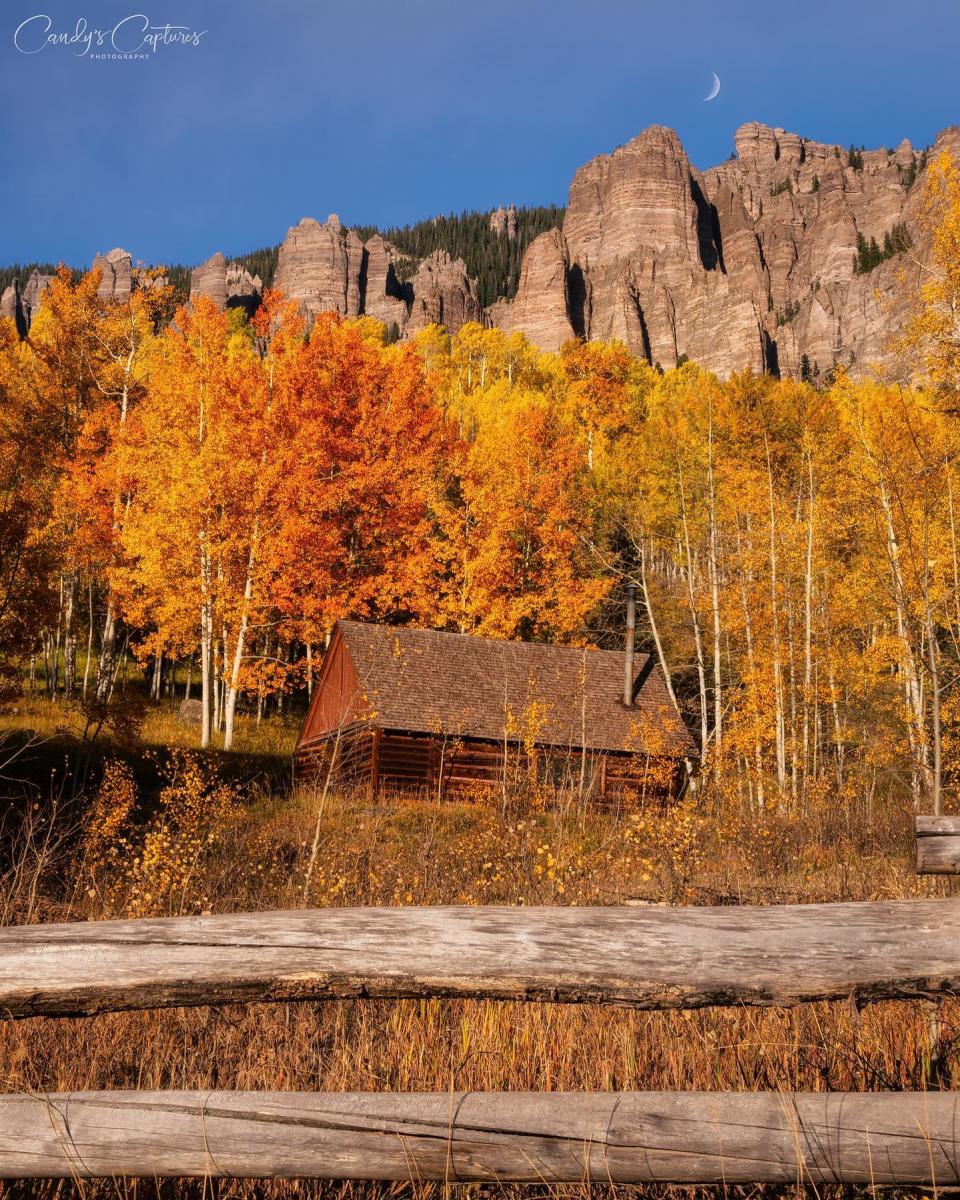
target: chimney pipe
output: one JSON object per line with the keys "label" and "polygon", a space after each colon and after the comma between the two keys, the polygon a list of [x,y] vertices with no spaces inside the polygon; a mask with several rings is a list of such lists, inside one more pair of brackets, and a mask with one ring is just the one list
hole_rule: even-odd
{"label": "chimney pipe", "polygon": [[636,616],[636,595],[637,589],[635,584],[629,583],[627,587],[627,604],[625,650],[623,702],[626,707],[631,707],[633,703],[634,673],[634,647]]}

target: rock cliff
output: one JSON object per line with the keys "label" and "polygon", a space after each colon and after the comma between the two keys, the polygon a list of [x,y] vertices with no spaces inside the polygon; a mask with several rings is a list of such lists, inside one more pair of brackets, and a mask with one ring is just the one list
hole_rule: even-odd
{"label": "rock cliff", "polygon": [[225,257],[221,252],[217,252],[202,264],[191,271],[190,286],[190,300],[192,304],[201,296],[206,296],[222,309],[226,307],[226,277],[227,265]]}
{"label": "rock cliff", "polygon": [[22,290],[16,279],[5,289],[0,297],[0,317],[8,317],[13,321],[21,337],[25,337],[39,306],[42,293],[51,281],[52,276],[33,269]]}
{"label": "rock cliff", "polygon": [[[748,124],[736,131],[734,155],[726,163],[701,173],[690,163],[674,131],[655,125],[613,153],[590,160],[573,177],[562,229],[543,235],[526,250],[516,300],[493,307],[489,318],[505,329],[523,329],[540,347],[554,350],[570,336],[623,339],[634,352],[667,368],[686,355],[723,375],[746,368],[815,375],[841,364],[857,375],[889,354],[888,342],[903,320],[903,279],[916,279],[925,247],[918,221],[925,163],[945,148],[960,158],[960,130],[952,126],[939,135],[933,147],[920,156],[906,141],[894,150],[852,152],[758,124]],[[879,263],[862,260],[861,246],[894,247]],[[910,253],[895,253],[897,229],[905,230]]]}
{"label": "rock cliff", "polygon": [[379,235],[375,235],[365,243],[361,285],[363,301],[363,313],[379,320],[389,327],[395,325],[399,331],[407,322],[408,308],[405,297],[408,290],[398,279],[393,248]]}
{"label": "rock cliff", "polygon": [[191,272],[190,299],[192,303],[201,295],[207,296],[221,309],[229,307],[242,307],[251,315],[259,305],[263,287],[261,279],[253,275],[242,265],[228,262],[222,253],[218,252]]}
{"label": "rock cliff", "polygon": [[24,337],[27,331],[27,324],[23,308],[21,295],[18,282],[15,278],[12,283],[5,288],[0,298],[0,318],[7,318],[13,321],[20,338]]}
{"label": "rock cliff", "polygon": [[410,311],[406,322],[401,328],[402,333],[411,334],[431,324],[441,324],[450,332],[457,332],[466,322],[482,320],[482,310],[475,296],[473,283],[467,275],[462,259],[452,259],[446,251],[438,250],[421,262],[410,283]]}
{"label": "rock cliff", "polygon": [[330,311],[346,316],[357,316],[360,311],[360,277],[363,253],[363,244],[352,230],[346,230],[334,213],[324,225],[312,218],[305,218],[289,230],[280,250],[275,286],[289,298],[299,301],[306,315],[312,320],[319,312]]}
{"label": "rock cliff", "polygon": [[507,209],[502,206],[490,213],[490,230],[501,237],[505,237],[509,240],[514,240],[517,233],[517,209],[512,203]]}
{"label": "rock cliff", "polygon": [[483,314],[463,262],[439,250],[420,262],[412,278],[404,282],[398,278],[395,249],[378,234],[363,243],[355,232],[344,227],[337,216],[332,214],[324,225],[308,217],[289,230],[280,250],[275,286],[297,302],[311,321],[322,311],[332,311],[347,317],[370,315],[397,329],[405,337],[433,322],[445,325],[449,332],[456,332],[465,322],[481,320]]}
{"label": "rock cliff", "polygon": [[102,298],[123,301],[129,299],[132,287],[132,256],[122,248],[116,248],[105,255],[96,255],[93,261],[93,269],[102,271],[98,293]]}

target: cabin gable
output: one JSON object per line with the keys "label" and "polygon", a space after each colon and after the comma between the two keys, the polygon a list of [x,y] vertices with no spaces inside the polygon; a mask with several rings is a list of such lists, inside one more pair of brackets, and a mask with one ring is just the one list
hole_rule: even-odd
{"label": "cabin gable", "polygon": [[322,662],[306,717],[297,741],[297,751],[317,740],[323,740],[344,730],[362,720],[369,710],[358,673],[339,625],[335,630]]}

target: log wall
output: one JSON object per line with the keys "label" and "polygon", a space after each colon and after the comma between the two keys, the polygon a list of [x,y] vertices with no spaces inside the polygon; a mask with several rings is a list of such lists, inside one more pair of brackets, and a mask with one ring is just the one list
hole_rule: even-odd
{"label": "log wall", "polygon": [[295,754],[296,776],[302,782],[323,780],[330,769],[334,748],[339,746],[331,778],[338,783],[367,785],[373,791],[423,791],[438,797],[489,791],[510,784],[537,781],[553,787],[579,788],[582,770],[585,796],[599,803],[645,798],[662,800],[677,792],[681,770],[674,771],[666,788],[663,783],[664,772],[658,768],[651,773],[644,758],[627,754],[589,752],[585,759],[577,749],[538,747],[529,754],[522,746],[449,736],[382,731],[360,724],[301,743]]}

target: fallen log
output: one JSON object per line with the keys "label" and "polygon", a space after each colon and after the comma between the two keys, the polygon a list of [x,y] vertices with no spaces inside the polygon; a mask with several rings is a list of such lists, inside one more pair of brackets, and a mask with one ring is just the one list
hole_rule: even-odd
{"label": "fallen log", "polygon": [[0,1012],[12,1017],[75,1016],[140,1008],[249,1002],[364,998],[462,997],[567,1002],[600,1002],[646,1009],[673,1009],[720,1005],[790,1005],[824,999],[852,998],[861,1003],[890,998],[931,998],[960,993],[960,898],[910,901],[762,907],[496,908],[469,907],[325,909],[0,928]]}
{"label": "fallen log", "polygon": [[916,816],[916,870],[918,874],[960,874],[960,816]]}
{"label": "fallen log", "polygon": [[803,1183],[918,1184],[941,1187],[960,1183],[960,1099],[951,1093],[552,1093],[319,1094],[270,1092],[149,1092],[123,1091],[0,1097],[0,1178],[167,1176],[541,1182]]}

